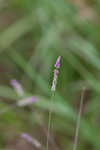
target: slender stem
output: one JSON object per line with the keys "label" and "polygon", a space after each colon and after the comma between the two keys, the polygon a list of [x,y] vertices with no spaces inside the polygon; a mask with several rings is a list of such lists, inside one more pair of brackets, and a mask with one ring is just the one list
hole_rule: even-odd
{"label": "slender stem", "polygon": [[[48,146],[49,144],[50,131],[51,127],[52,114],[52,109],[51,107],[49,111],[49,115],[48,126],[47,137],[46,150],[50,149],[49,148]],[[51,101],[51,103],[54,97],[55,93],[56,92],[52,92]]]}
{"label": "slender stem", "polygon": [[77,149],[78,139],[79,131],[80,125],[80,121],[82,113],[83,101],[84,100],[85,88],[83,88],[81,96],[80,105],[80,107],[78,115],[77,123],[76,124],[76,128],[74,141],[73,150],[76,150]]}

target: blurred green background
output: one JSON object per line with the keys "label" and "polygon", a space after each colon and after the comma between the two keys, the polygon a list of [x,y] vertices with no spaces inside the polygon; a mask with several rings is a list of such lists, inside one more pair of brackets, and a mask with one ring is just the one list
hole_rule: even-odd
{"label": "blurred green background", "polygon": [[[74,139],[77,114],[79,109],[80,97],[82,88],[86,87],[79,135],[78,146],[77,150],[100,150],[100,75],[100,14],[100,0],[25,0],[0,0],[0,149],[27,150],[36,150],[36,148],[26,141],[20,138],[20,134],[24,132],[27,133],[36,139],[41,143],[41,150],[45,148],[48,120],[48,111],[51,107],[53,111],[52,117],[53,125],[51,136],[49,142],[49,150],[72,150]],[[30,106],[21,107],[17,107],[13,109],[9,109],[16,101],[20,99],[10,84],[10,79],[15,79],[20,83],[21,83],[26,93],[37,96],[40,100]],[[54,64],[59,55],[61,55],[61,65],[56,93],[52,104],[50,101],[51,93],[50,89],[52,84]]]}

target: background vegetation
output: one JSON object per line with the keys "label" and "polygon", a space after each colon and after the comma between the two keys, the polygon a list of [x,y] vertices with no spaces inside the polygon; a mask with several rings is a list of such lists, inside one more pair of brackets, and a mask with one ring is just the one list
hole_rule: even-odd
{"label": "background vegetation", "polygon": [[[37,0],[0,0],[0,149],[9,149],[18,150],[22,149],[27,150],[37,149],[26,141],[20,138],[20,134],[24,132],[27,133],[39,141],[42,145],[40,149],[42,150],[46,143],[46,135],[48,120],[48,111],[51,107],[53,111],[53,126],[49,144],[50,150],[56,150],[56,146],[61,150],[72,150],[75,132],[76,121],[77,113],[79,109],[80,98],[82,87],[86,87],[80,130],[77,150],[100,150],[100,71],[100,15],[99,17],[100,9],[100,4],[99,0],[87,0],[89,1],[81,0]],[[15,79],[21,83],[26,93],[37,96],[40,100],[32,105],[21,107],[17,107],[13,109],[8,109],[11,105],[20,100],[16,93],[10,84],[10,79]],[[50,92],[53,76],[53,65],[59,55],[62,55],[60,72],[57,87],[57,91],[52,104],[50,102],[51,90]]]}

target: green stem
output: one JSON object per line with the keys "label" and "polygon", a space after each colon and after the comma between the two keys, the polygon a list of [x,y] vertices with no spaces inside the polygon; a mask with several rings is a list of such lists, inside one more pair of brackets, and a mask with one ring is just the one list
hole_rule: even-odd
{"label": "green stem", "polygon": [[[50,132],[51,126],[52,114],[52,108],[50,108],[49,113],[48,128],[47,137],[46,150],[50,149],[49,148],[49,144]],[[55,95],[55,92],[52,92],[51,101],[52,104],[52,101]]]}
{"label": "green stem", "polygon": [[82,113],[83,101],[84,100],[85,88],[83,88],[81,96],[80,105],[80,107],[77,121],[76,126],[75,136],[74,141],[73,150],[76,150],[77,149],[78,139],[79,131],[80,125],[80,121]]}

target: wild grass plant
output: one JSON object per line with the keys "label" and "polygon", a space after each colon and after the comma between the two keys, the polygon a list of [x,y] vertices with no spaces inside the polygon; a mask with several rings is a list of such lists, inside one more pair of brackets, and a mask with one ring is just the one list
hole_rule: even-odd
{"label": "wild grass plant", "polygon": [[[58,57],[54,66],[55,68],[53,72],[54,72],[54,75],[51,88],[51,94],[52,92],[51,96],[51,100],[54,99],[55,94],[56,90],[57,80],[59,72],[58,68],[59,69],[60,68],[60,64],[61,56],[58,56]],[[46,149],[49,150],[49,141],[51,128],[52,120],[52,106],[49,111],[49,115],[48,119],[49,117],[48,124],[48,129],[47,140]],[[56,150],[59,150],[59,147],[58,149],[56,145]]]}

